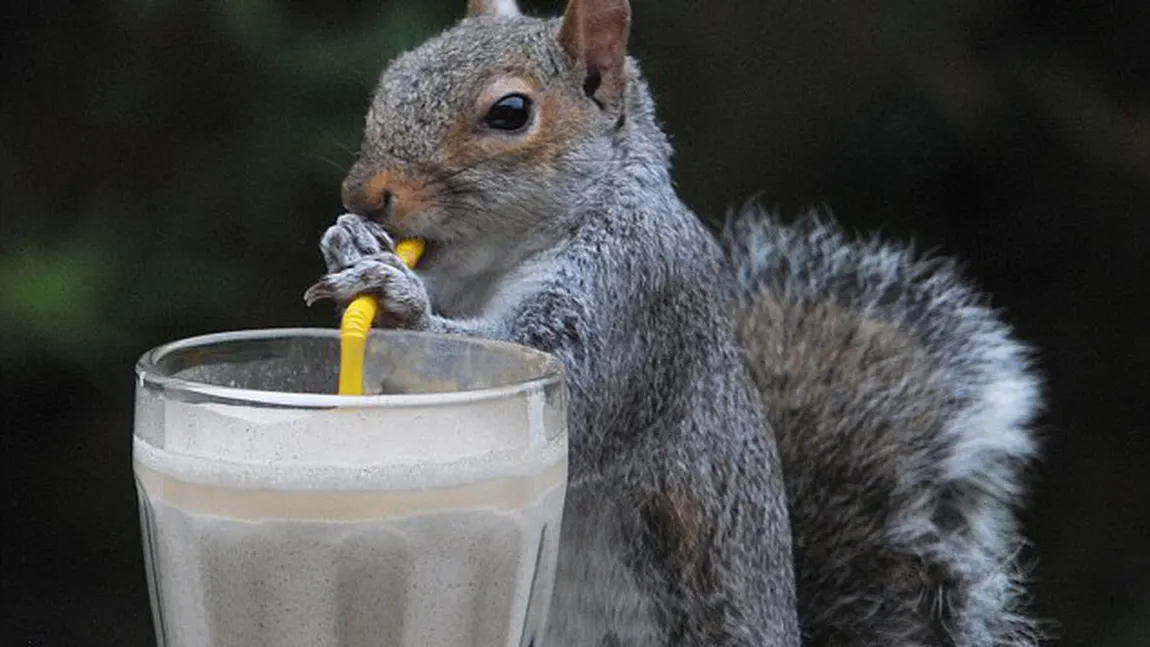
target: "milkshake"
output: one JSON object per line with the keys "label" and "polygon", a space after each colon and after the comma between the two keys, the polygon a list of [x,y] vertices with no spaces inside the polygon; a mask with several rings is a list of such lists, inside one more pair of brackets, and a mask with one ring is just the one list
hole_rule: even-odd
{"label": "milkshake", "polygon": [[210,336],[159,349],[141,359],[134,460],[157,636],[164,647],[297,646],[445,646],[520,647],[536,643],[544,630],[553,581],[566,478],[565,403],[560,369],[550,358],[517,346],[412,333],[375,333],[368,347],[368,372],[375,395],[333,396],[332,367],[322,360],[326,352],[337,358],[337,340],[325,332],[294,330]]}

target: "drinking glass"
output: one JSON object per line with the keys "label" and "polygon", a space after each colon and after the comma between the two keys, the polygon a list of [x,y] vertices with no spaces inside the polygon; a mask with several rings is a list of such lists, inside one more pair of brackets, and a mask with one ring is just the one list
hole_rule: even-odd
{"label": "drinking glass", "polygon": [[155,630],[160,647],[464,647],[527,647],[544,633],[553,581],[567,473],[566,394],[561,365],[549,355],[518,345],[464,337],[400,331],[372,331],[366,346],[364,396],[337,395],[339,339],[336,329],[278,329],[220,333],[173,342],[145,353],[138,362],[133,458]]}

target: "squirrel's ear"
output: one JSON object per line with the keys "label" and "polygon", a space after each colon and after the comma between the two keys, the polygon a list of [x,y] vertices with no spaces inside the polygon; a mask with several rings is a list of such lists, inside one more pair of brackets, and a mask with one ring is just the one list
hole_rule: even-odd
{"label": "squirrel's ear", "polygon": [[516,0],[468,0],[467,9],[467,16],[470,17],[482,15],[487,15],[513,17],[521,15]]}
{"label": "squirrel's ear", "polygon": [[620,100],[626,85],[625,70],[626,47],[629,33],[631,15],[629,2],[625,0],[569,0],[564,16],[559,36],[560,45],[574,61],[584,64],[586,76],[583,82],[584,92],[601,106],[612,105]]}

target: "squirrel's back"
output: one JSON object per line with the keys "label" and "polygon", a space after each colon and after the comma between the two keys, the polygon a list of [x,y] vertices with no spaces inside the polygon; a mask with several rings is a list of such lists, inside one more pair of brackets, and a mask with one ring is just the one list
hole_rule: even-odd
{"label": "squirrel's back", "polygon": [[1029,426],[1038,403],[1038,385],[1029,368],[1026,350],[948,261],[915,258],[909,251],[873,241],[851,241],[827,219],[813,214],[788,227],[753,206],[729,219],[722,238],[735,274],[738,332],[780,450],[794,534],[800,620],[806,645],[1032,645],[1037,641],[1034,625],[1024,614],[1017,553],[1021,543],[1015,517],[1024,469],[1036,450]]}

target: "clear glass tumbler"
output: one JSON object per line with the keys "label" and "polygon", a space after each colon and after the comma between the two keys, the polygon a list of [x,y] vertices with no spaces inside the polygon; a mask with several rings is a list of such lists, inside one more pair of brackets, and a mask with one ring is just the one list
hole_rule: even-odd
{"label": "clear glass tumbler", "polygon": [[133,456],[155,628],[161,647],[463,647],[524,647],[538,642],[547,621],[567,474],[566,393],[560,363],[545,354],[515,345],[484,340],[409,332],[375,331],[369,337],[365,366],[365,396],[336,396],[339,350],[337,330],[280,329],[214,334],[171,343],[144,354],[139,360]]}

